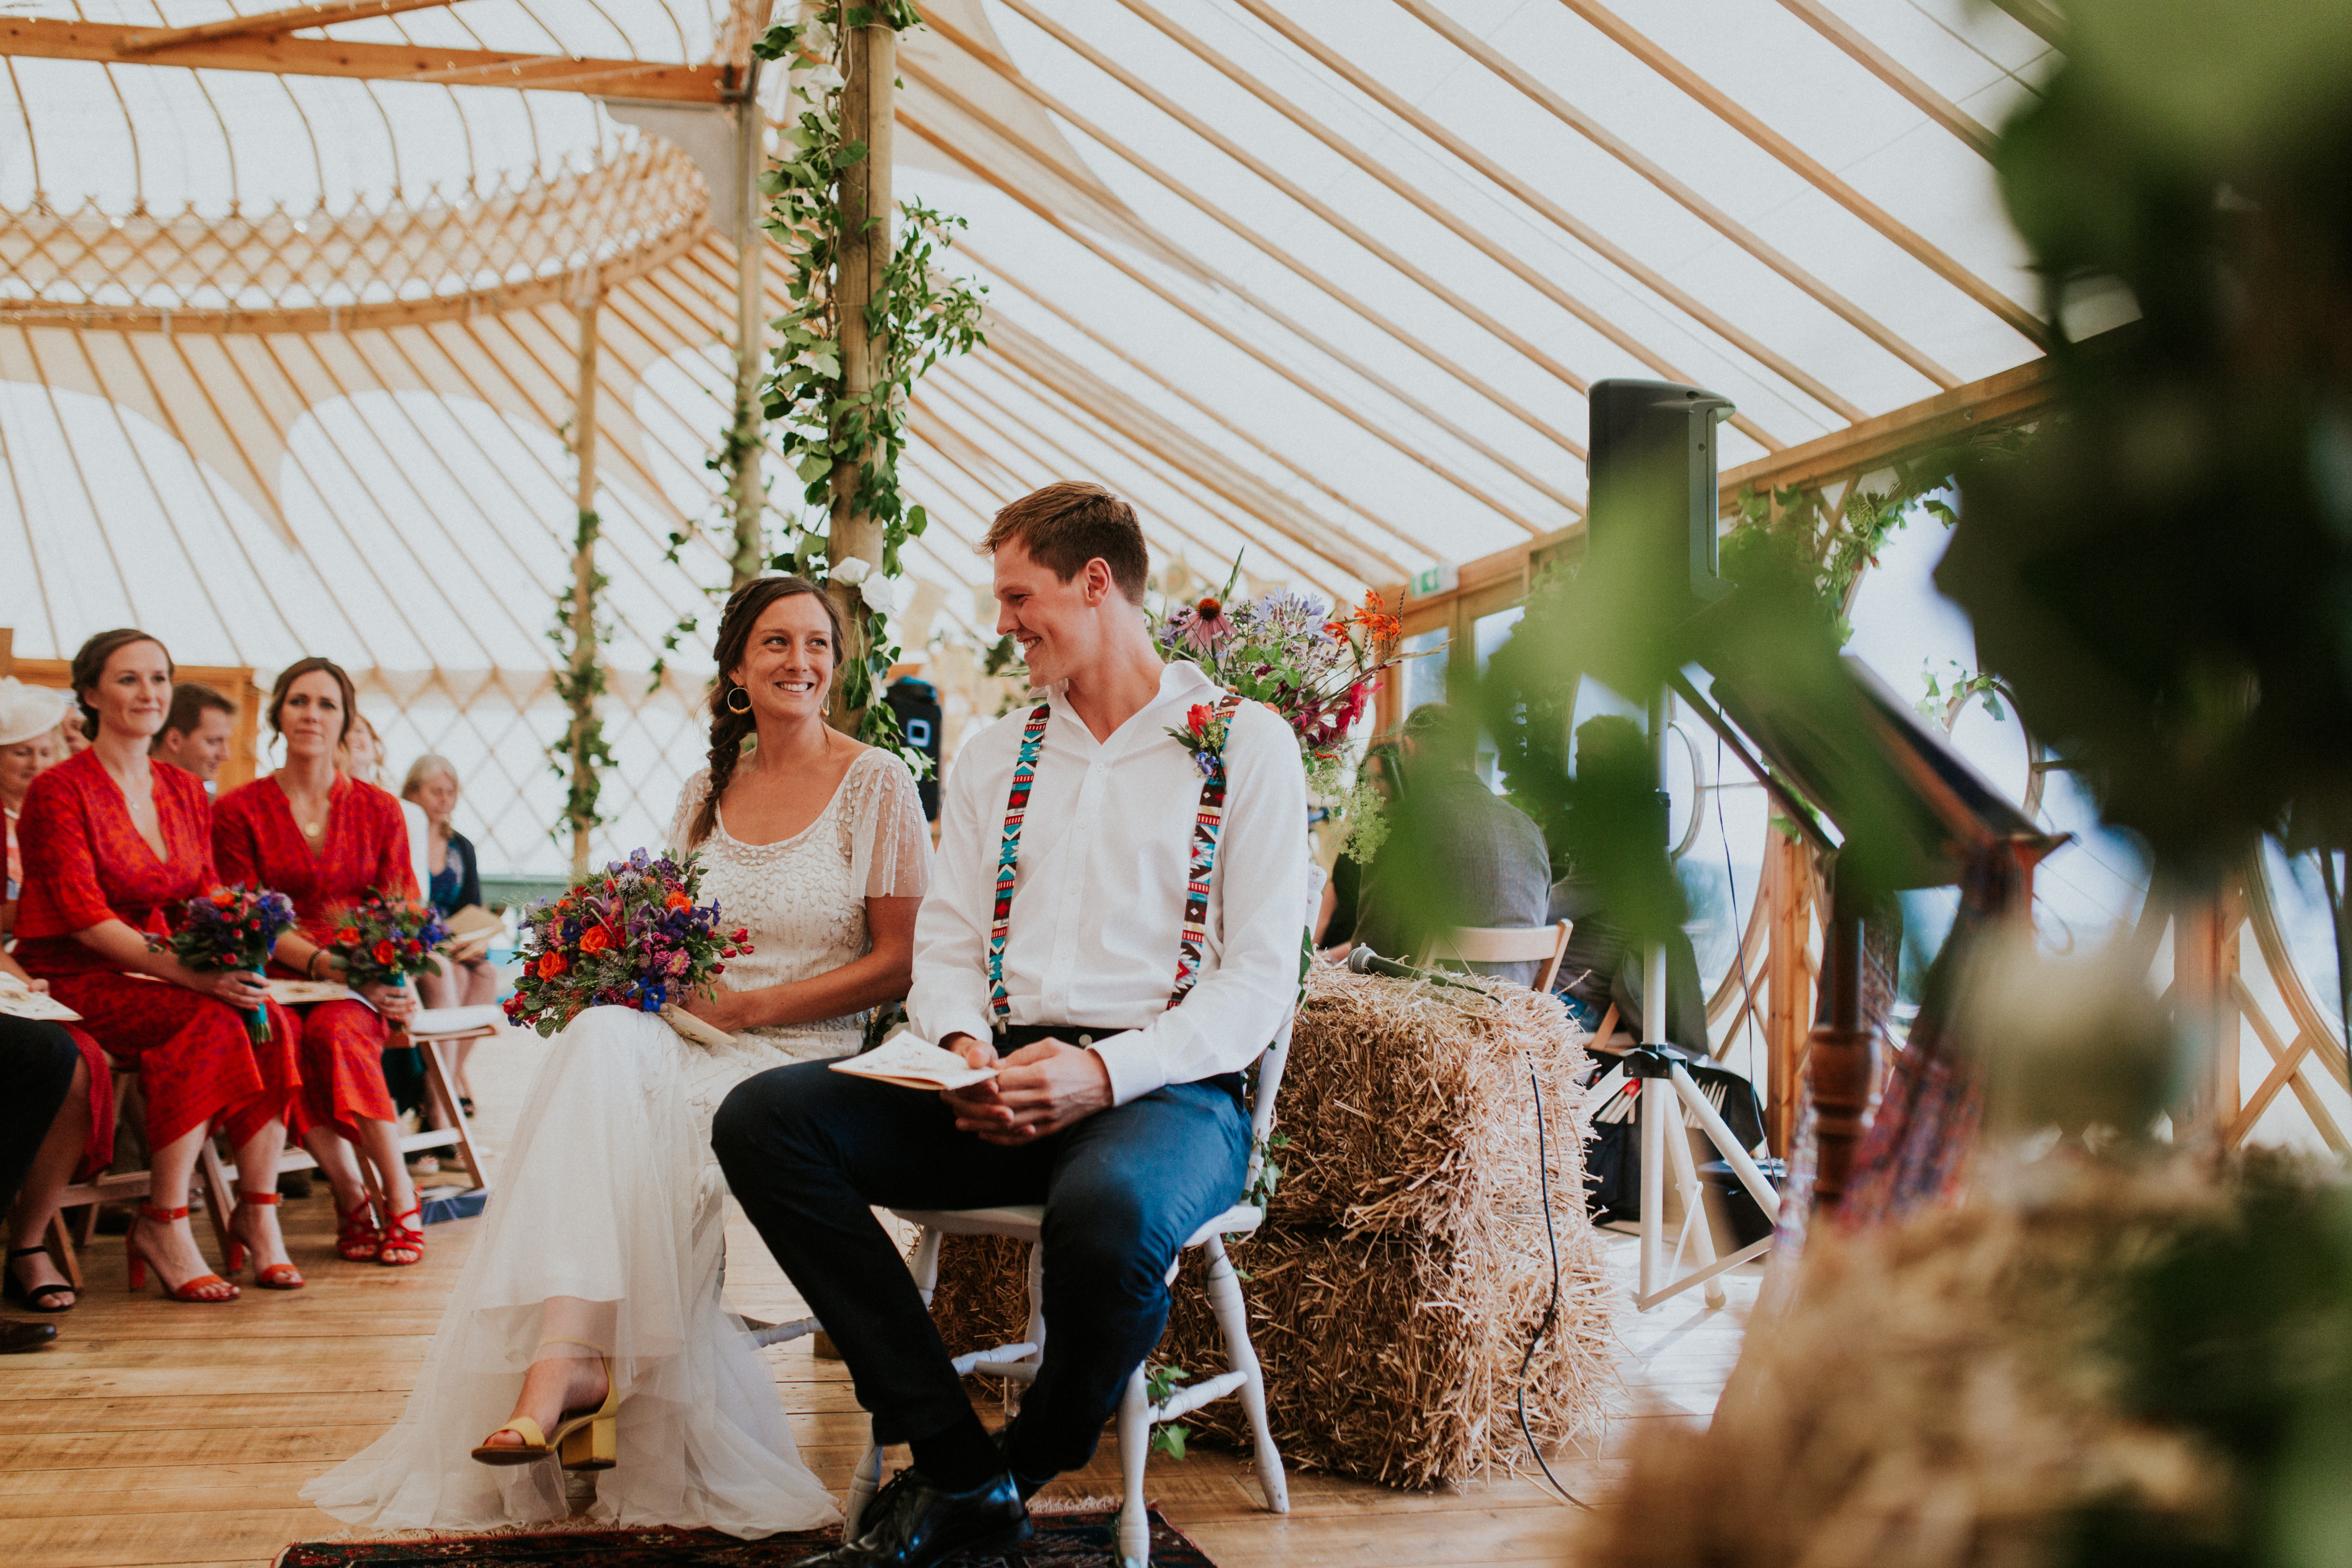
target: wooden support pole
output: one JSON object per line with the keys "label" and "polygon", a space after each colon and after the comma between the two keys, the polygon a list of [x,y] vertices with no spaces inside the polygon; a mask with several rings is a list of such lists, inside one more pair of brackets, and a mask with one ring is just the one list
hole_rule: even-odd
{"label": "wooden support pole", "polygon": [[[570,672],[576,689],[592,676],[599,653],[595,610],[595,547],[600,528],[595,510],[598,328],[604,290],[597,285],[581,308],[577,381],[572,441],[577,464],[575,503],[577,520],[568,622],[571,640]],[[572,782],[572,872],[575,878],[584,875],[590,860],[590,840],[595,823],[593,802],[597,787],[592,737],[595,723],[592,696],[576,701],[566,734]]]}
{"label": "wooden support pole", "polygon": [[[898,33],[886,24],[845,29],[840,125],[845,144],[864,143],[865,154],[839,174],[838,198],[842,232],[836,257],[834,299],[846,402],[872,395],[889,354],[889,342],[869,330],[867,310],[883,289],[883,275],[892,254],[895,205],[891,184]],[[864,450],[836,454],[827,558],[835,565],[855,556],[881,571],[883,542],[879,526],[855,505],[861,468],[870,458]],[[865,606],[855,587],[835,584],[829,590],[850,633],[840,658],[844,667],[866,657]],[[837,677],[831,720],[845,732],[855,734],[861,714],[847,710]],[[870,423],[879,424],[887,411],[877,407],[866,411]]]}
{"label": "wooden support pole", "polygon": [[1863,1138],[1870,1123],[1878,1092],[1875,1034],[1861,1016],[1864,907],[1859,890],[1832,868],[1824,972],[1830,1000],[1829,1021],[1811,1031],[1803,1078],[1813,1110],[1817,1155],[1815,1196],[1817,1213],[1833,1215],[1842,1202]]}
{"label": "wooden support pole", "polygon": [[2233,879],[2211,894],[2185,900],[2175,909],[2174,998],[2181,1037],[2189,1043],[2192,1064],[2188,1103],[2177,1118],[2175,1142],[2210,1143],[2218,1150],[2244,1107],[2240,1075],[2241,1016],[2232,991],[2239,973],[2239,933],[2243,902]]}
{"label": "wooden support pole", "polygon": [[1796,1123],[1804,1047],[1814,1010],[1811,983],[1805,959],[1811,913],[1807,846],[1776,830],[1769,830],[1761,880],[1767,910],[1765,1119],[1769,1147],[1775,1156],[1789,1158]]}
{"label": "wooden support pole", "polygon": [[761,61],[753,58],[744,68],[734,106],[737,126],[737,219],[734,237],[737,254],[737,301],[736,374],[734,420],[728,438],[732,462],[730,500],[733,521],[733,546],[730,555],[730,587],[738,588],[760,574],[765,559],[762,517],[764,503],[761,384],[765,364],[763,258],[768,246],[761,222],[759,177],[764,162],[764,113],[757,98]]}

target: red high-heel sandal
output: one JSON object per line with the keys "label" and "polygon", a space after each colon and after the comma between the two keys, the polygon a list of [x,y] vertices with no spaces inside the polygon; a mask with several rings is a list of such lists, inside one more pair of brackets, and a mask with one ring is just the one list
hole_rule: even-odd
{"label": "red high-heel sandal", "polygon": [[348,1213],[339,1212],[340,1227],[337,1247],[339,1256],[346,1261],[367,1262],[377,1260],[384,1236],[377,1223],[372,1200],[363,1197],[362,1202]]}
{"label": "red high-heel sandal", "polygon": [[[422,1228],[421,1204],[404,1214],[389,1215],[385,1225],[382,1247],[376,1258],[380,1264],[398,1267],[412,1266],[421,1261],[425,1250],[425,1242]],[[415,1218],[418,1223],[413,1226],[404,1222]],[[404,1257],[388,1256],[396,1252],[407,1253]]]}
{"label": "red high-heel sandal", "polygon": [[[128,1286],[132,1292],[142,1292],[150,1260],[137,1244],[142,1222],[168,1226],[188,1216],[191,1211],[186,1205],[166,1210],[142,1200],[131,1228],[125,1233]],[[237,1286],[216,1274],[207,1273],[193,1278],[173,1288],[163,1279],[161,1266],[157,1265],[158,1280],[172,1300],[184,1302],[208,1303],[233,1301],[242,1294]]]}
{"label": "red high-heel sandal", "polygon": [[[303,1288],[306,1282],[299,1269],[290,1263],[263,1265],[258,1262],[257,1250],[240,1239],[232,1239],[228,1247],[227,1268],[233,1275],[242,1270],[246,1251],[256,1250],[256,1280],[262,1288],[276,1290],[290,1290]],[[230,1218],[231,1236],[236,1237],[236,1219],[248,1207],[276,1206],[282,1202],[281,1195],[273,1191],[266,1194],[253,1194],[239,1188],[237,1205]]]}

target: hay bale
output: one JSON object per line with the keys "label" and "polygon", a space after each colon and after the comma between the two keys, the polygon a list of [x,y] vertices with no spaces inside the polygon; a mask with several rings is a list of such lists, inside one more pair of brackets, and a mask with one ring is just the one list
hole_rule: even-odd
{"label": "hay bale", "polygon": [[[1278,1227],[1234,1250],[1236,1266],[1245,1270],[1251,1338],[1266,1370],[1270,1423],[1287,1463],[1412,1489],[1450,1484],[1495,1469],[1533,1468],[1516,1415],[1519,1366],[1550,1300],[1551,1269],[1538,1218],[1477,1226],[1449,1239],[1351,1235],[1331,1227]],[[1591,1431],[1614,1397],[1610,1302],[1592,1237],[1588,1228],[1563,1239],[1560,1314],[1527,1373],[1528,1426],[1547,1452]],[[1223,1370],[1223,1347],[1202,1285],[1202,1259],[1188,1258],[1159,1359],[1200,1375]],[[1238,1401],[1223,1401],[1185,1418],[1202,1435],[1245,1447],[1246,1421]]]}
{"label": "hay bale", "polygon": [[[1250,1310],[1253,1340],[1268,1371],[1270,1418],[1287,1461],[1405,1487],[1427,1487],[1529,1464],[1516,1414],[1519,1363],[1550,1299],[1551,1266],[1541,1205],[1531,1074],[1542,1089],[1549,1178],[1561,1265],[1560,1313],[1528,1377],[1529,1426],[1548,1448],[1595,1428],[1616,1390],[1609,1362],[1612,1304],[1581,1196],[1591,1106],[1575,1082],[1586,1066],[1581,1039],[1555,999],[1500,983],[1482,993],[1360,976],[1319,966],[1311,973],[1278,1108],[1277,1127],[1291,1142],[1274,1157],[1284,1167],[1264,1230],[1232,1247]],[[947,1237],[933,1315],[953,1352],[1017,1338],[1026,1325],[1022,1251],[1009,1243]],[[1196,1254],[1187,1259],[1159,1361],[1209,1374],[1225,1364]],[[1203,1434],[1243,1440],[1239,1404],[1223,1401],[1187,1419]]]}
{"label": "hay bale", "polygon": [[1583,1141],[1591,1117],[1576,1081],[1587,1065],[1582,1041],[1557,998],[1496,982],[1485,995],[1426,983],[1406,984],[1318,966],[1311,973],[1277,1110],[1277,1129],[1291,1140],[1268,1217],[1277,1226],[1315,1223],[1360,1234],[1442,1237],[1456,1234],[1501,1205],[1535,1204],[1538,1186],[1529,1072],[1540,1080],[1547,1112],[1554,1191],[1580,1209]]}

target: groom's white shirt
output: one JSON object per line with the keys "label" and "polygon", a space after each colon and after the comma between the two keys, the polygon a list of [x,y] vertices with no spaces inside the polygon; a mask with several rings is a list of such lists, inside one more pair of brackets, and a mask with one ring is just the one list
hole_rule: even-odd
{"label": "groom's white shirt", "polygon": [[[1192,754],[1166,731],[1220,692],[1194,665],[1172,662],[1163,669],[1158,696],[1099,744],[1057,684],[1022,834],[1003,968],[1012,1025],[1062,1024],[1118,1031],[1093,1042],[1120,1104],[1161,1087],[1241,1069],[1256,1058],[1288,1016],[1295,999],[1309,880],[1305,779],[1297,743],[1285,721],[1258,703],[1244,703],[1234,717],[1225,754],[1229,781],[1199,983],[1181,1006],[1171,1010],[1201,774]],[[935,879],[918,917],[909,1018],[923,1038],[992,1036],[986,956],[999,853],[1011,781],[1032,700],[965,743],[946,782]]]}

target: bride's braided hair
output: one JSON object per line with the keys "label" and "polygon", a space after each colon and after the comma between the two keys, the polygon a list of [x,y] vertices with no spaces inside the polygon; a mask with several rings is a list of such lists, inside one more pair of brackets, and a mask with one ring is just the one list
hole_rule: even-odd
{"label": "bride's braided hair", "polygon": [[830,598],[816,584],[797,575],[757,577],[737,589],[727,602],[714,647],[718,669],[707,700],[711,714],[709,787],[693,817],[684,850],[702,844],[715,827],[719,803],[741,756],[743,742],[756,731],[756,718],[751,711],[736,712],[728,706],[731,692],[741,689],[729,676],[747,659],[751,634],[762,613],[780,600],[803,595],[814,596],[824,611],[832,628],[836,664],[844,646],[844,631],[839,614]]}

